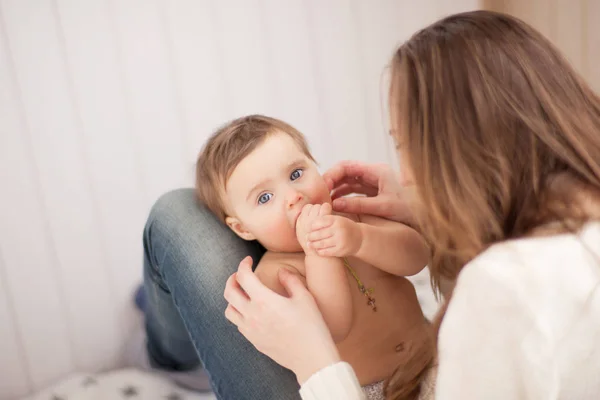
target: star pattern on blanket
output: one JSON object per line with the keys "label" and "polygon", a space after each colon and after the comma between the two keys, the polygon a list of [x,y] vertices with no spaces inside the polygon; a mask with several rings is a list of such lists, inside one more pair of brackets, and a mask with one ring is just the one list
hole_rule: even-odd
{"label": "star pattern on blanket", "polygon": [[138,389],[135,387],[131,385],[129,385],[121,390],[122,393],[125,398],[136,397],[138,394]]}
{"label": "star pattern on blanket", "polygon": [[49,388],[42,397],[35,397],[40,400],[89,400],[93,399],[110,400],[216,400],[215,396],[211,394],[189,392],[177,386],[172,382],[141,371],[126,370],[121,372],[121,376],[117,374],[105,376],[101,374],[86,374],[78,376],[54,388]]}
{"label": "star pattern on blanket", "polygon": [[95,378],[91,376],[89,376],[85,378],[82,383],[82,386],[86,387],[98,384]]}

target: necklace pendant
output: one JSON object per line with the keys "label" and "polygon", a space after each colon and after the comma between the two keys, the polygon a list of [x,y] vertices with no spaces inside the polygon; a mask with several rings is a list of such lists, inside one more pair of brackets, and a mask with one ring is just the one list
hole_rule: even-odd
{"label": "necklace pendant", "polygon": [[367,305],[372,308],[375,313],[377,311],[377,307],[375,303],[375,299],[372,295],[373,291],[373,288],[366,288],[348,262],[346,258],[343,259],[344,264],[356,282],[359,290],[362,295],[366,296],[368,300]]}
{"label": "necklace pendant", "polygon": [[376,302],[374,298],[369,296],[368,299],[367,305],[371,307],[375,313],[377,311]]}

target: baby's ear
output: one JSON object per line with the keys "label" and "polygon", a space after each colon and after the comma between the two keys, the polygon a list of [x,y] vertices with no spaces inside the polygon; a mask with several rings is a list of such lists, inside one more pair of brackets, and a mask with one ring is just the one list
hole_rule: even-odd
{"label": "baby's ear", "polygon": [[238,219],[234,217],[226,217],[225,222],[230,229],[232,230],[241,238],[248,241],[254,240],[256,239],[254,235],[246,229],[242,223]]}

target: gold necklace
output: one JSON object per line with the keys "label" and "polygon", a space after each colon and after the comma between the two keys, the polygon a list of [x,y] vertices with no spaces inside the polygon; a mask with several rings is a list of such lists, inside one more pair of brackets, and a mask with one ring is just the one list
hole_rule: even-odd
{"label": "gold necklace", "polygon": [[356,281],[359,289],[362,294],[366,296],[368,300],[367,305],[371,307],[375,313],[377,310],[376,301],[373,295],[374,288],[366,288],[360,279],[355,271],[350,265],[346,258],[344,256],[343,260],[344,264],[351,274]]}

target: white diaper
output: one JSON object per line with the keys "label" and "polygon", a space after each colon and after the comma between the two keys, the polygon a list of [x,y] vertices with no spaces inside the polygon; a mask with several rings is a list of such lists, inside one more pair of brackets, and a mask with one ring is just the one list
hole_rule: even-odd
{"label": "white diaper", "polygon": [[384,393],[384,381],[380,381],[375,383],[363,386],[362,388],[366,395],[368,400],[385,400]]}

